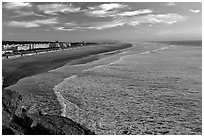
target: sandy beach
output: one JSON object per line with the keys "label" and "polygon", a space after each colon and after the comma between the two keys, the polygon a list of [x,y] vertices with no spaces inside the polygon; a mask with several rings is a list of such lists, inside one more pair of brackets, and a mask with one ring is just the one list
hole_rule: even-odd
{"label": "sandy beach", "polygon": [[[78,73],[82,72],[83,69],[87,69],[87,66],[81,67],[80,64],[86,63],[88,62],[92,62],[99,59],[108,57],[108,56],[112,55],[111,52],[119,52],[118,50],[122,51],[131,46],[130,44],[102,44],[104,45],[91,46],[79,48],[73,48],[73,49],[43,54],[30,56],[26,56],[14,59],[8,60],[2,60],[3,67],[2,72],[3,70],[4,83],[3,87],[9,88],[19,92],[24,96],[22,104],[23,105],[31,107],[31,111],[35,111],[38,109],[43,109],[46,113],[50,114],[54,114],[61,115],[61,106],[57,99],[57,98],[53,90],[54,86],[61,82],[66,78]],[[53,72],[50,70],[59,68],[62,70],[64,65],[68,67],[66,73],[57,72]],[[79,66],[75,65],[79,64]]]}
{"label": "sandy beach", "polygon": [[110,134],[201,134],[202,130],[201,123],[202,97],[201,99],[202,90],[201,85],[202,81],[201,74],[201,52],[200,47],[170,46],[159,47],[156,49],[147,51],[136,54],[127,55],[118,60],[118,61],[90,69],[79,75],[67,79],[55,86],[54,90],[61,93],[65,101],[64,102],[65,106],[63,114],[72,119],[93,129],[96,133],[105,135]]}
{"label": "sandy beach", "polygon": [[67,63],[71,63],[71,61],[88,57],[91,55],[96,55],[101,53],[113,51],[129,47],[132,45],[128,44],[103,44],[101,45],[95,45],[82,47],[78,47],[59,51],[55,52],[51,52],[43,54],[39,54],[30,56],[25,56],[17,58],[10,59],[6,59],[2,60],[2,72],[4,79],[3,88],[16,83],[19,80],[25,77],[31,76],[45,72],[49,71],[49,70],[57,68],[62,66],[66,64]]}
{"label": "sandy beach", "polygon": [[202,135],[202,35],[202,16],[203,10],[201,1],[183,2],[171,1],[153,2],[133,1],[129,2],[121,1],[93,1],[69,2],[48,1],[44,2],[38,1],[2,2],[2,109],[2,135],[9,135]]}
{"label": "sandy beach", "polygon": [[150,43],[137,43],[132,47],[124,50],[119,53],[104,57],[101,56],[100,60],[95,59],[91,62],[87,63],[85,58],[86,64],[82,63],[72,62],[72,64],[64,64],[59,67],[53,68],[46,72],[21,79],[14,85],[7,87],[24,94],[26,96],[23,101],[23,104],[31,107],[30,111],[34,111],[39,108],[43,109],[47,114],[56,114],[65,116],[91,129],[97,134],[107,135],[108,134],[198,134],[202,134],[202,76],[201,78],[202,70],[202,53],[201,46],[194,47],[192,46],[184,46]]}

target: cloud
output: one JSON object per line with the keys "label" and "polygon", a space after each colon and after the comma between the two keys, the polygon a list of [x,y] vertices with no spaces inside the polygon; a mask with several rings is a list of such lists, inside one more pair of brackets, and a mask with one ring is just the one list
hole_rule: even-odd
{"label": "cloud", "polygon": [[167,24],[173,24],[177,22],[184,21],[186,20],[186,17],[182,16],[178,14],[168,13],[170,14],[150,14],[143,16],[129,18],[125,19],[127,20],[127,24],[135,26],[134,25],[146,24],[144,23],[149,24],[156,24],[160,23]]}
{"label": "cloud", "polygon": [[127,5],[116,3],[112,3],[108,4],[104,4],[94,7],[92,7],[93,10],[93,8],[97,9],[101,9],[106,11],[110,10],[123,8],[127,6]]}
{"label": "cloud", "polygon": [[165,5],[169,6],[173,6],[176,5],[175,2],[169,2]]}
{"label": "cloud", "polygon": [[57,18],[49,18],[51,19],[38,20],[36,20],[32,21],[38,24],[48,24],[46,25],[54,24],[58,23]]}
{"label": "cloud", "polygon": [[20,15],[18,16],[29,16],[34,14],[34,12],[32,11],[16,11],[14,12]]}
{"label": "cloud", "polygon": [[108,4],[103,4],[96,6],[88,7],[88,9],[93,10],[100,10],[109,11],[115,9],[120,9],[128,6],[124,4],[114,3],[110,3]]}
{"label": "cloud", "polygon": [[89,16],[98,17],[106,17],[113,16],[115,13],[115,11],[111,11],[97,10],[90,10],[92,11],[88,11],[85,13]]}
{"label": "cloud", "polygon": [[201,11],[199,10],[190,9],[189,11],[195,13],[199,13]]}
{"label": "cloud", "polygon": [[76,24],[73,20],[72,22],[69,22],[65,23],[65,26],[77,26],[77,22]]}
{"label": "cloud", "polygon": [[100,30],[105,29],[122,26],[125,25],[133,26],[137,26],[143,24],[150,24],[148,25],[157,24],[173,24],[181,21],[185,21],[186,19],[187,18],[178,14],[170,13],[168,14],[149,14],[141,16],[125,16],[122,18],[113,18],[112,20],[108,21],[99,22],[79,23],[74,22],[74,21],[61,24],[63,23],[58,23],[57,18],[46,19],[42,20],[24,21],[19,22],[15,21],[12,21],[8,23],[8,26],[21,27],[29,28],[34,27],[39,27],[42,25],[48,25],[57,24],[61,26],[57,26],[51,27],[55,30],[62,31],[71,31],[80,30],[93,29]]}
{"label": "cloud", "polygon": [[61,27],[53,27],[54,30],[63,31],[72,31],[77,30],[75,28],[71,28]]}
{"label": "cloud", "polygon": [[87,15],[97,17],[112,17],[116,18],[128,16],[135,16],[144,14],[148,14],[154,12],[150,9],[140,9],[142,10],[138,10],[128,11],[120,12],[115,10],[111,11],[97,10],[90,11],[86,12]]}
{"label": "cloud", "polygon": [[56,28],[57,30],[72,31],[77,30],[94,29],[99,30],[111,28],[126,25],[133,26],[137,26],[143,24],[150,24],[148,25],[157,24],[173,24],[177,22],[184,21],[186,20],[186,17],[182,16],[178,14],[168,13],[170,14],[151,14],[140,16],[129,16],[121,18],[113,18],[113,19],[109,21],[99,22],[93,22],[77,24],[75,22],[67,23],[64,24],[65,27],[60,27]]}
{"label": "cloud", "polygon": [[63,31],[69,31],[82,30],[93,29],[100,30],[110,28],[116,27],[124,25],[124,22],[121,20],[112,20],[114,21],[100,22],[92,22],[88,23],[74,24],[71,23],[71,24],[68,23],[64,24],[64,27],[60,26],[61,27],[53,27],[53,29]]}
{"label": "cloud", "polygon": [[135,16],[143,14],[148,14],[154,12],[150,9],[143,9],[127,11],[125,11],[123,10],[127,8],[131,9],[132,8],[127,5],[116,3],[111,3],[109,4],[103,4],[96,6],[90,7],[89,6],[87,10],[84,10],[86,15],[96,17],[110,17],[117,18],[127,16]]}
{"label": "cloud", "polygon": [[87,24],[86,25],[88,26],[83,28],[90,29],[95,29],[99,30],[104,29],[116,27],[124,25],[125,22],[122,20],[113,20],[111,21],[107,22],[109,21],[105,22],[94,22]]}
{"label": "cloud", "polygon": [[100,30],[110,28],[116,27],[124,25],[125,22],[122,20],[110,20],[112,21],[102,22],[95,22],[83,23],[77,24],[74,22],[62,24],[59,25],[61,26],[53,27],[54,30],[67,31],[83,30],[93,29]]}
{"label": "cloud", "polygon": [[10,10],[13,9],[19,9],[27,7],[25,8],[29,7],[32,7],[32,4],[24,2],[8,2],[4,4],[3,7]]}
{"label": "cloud", "polygon": [[15,21],[12,21],[8,23],[8,26],[21,27],[29,28],[34,27],[39,27],[40,25],[33,22],[27,22],[23,21],[19,22]]}
{"label": "cloud", "polygon": [[148,14],[154,12],[150,9],[140,9],[142,10],[128,11],[122,12],[115,15],[116,16],[134,16],[142,14]]}
{"label": "cloud", "polygon": [[78,12],[80,11],[80,7],[75,7],[71,4],[67,5],[69,4],[61,4],[53,3],[55,4],[50,4],[38,5],[38,10],[42,11],[46,14],[57,15],[57,13],[71,13]]}
{"label": "cloud", "polygon": [[114,13],[115,15],[118,11],[116,10],[121,9],[127,7],[127,5],[116,3],[110,3],[108,4],[103,4],[96,6],[90,7],[89,6],[87,10],[84,10],[87,15],[97,17],[107,17],[114,16]]}
{"label": "cloud", "polygon": [[44,15],[39,14],[35,13],[32,11],[23,11],[17,10],[14,12],[18,15],[13,16],[12,18],[16,17],[29,16],[35,16],[44,17]]}
{"label": "cloud", "polygon": [[27,28],[40,27],[42,25],[49,25],[58,23],[56,18],[52,18],[50,19],[39,20],[27,21],[12,21],[8,22],[7,26],[8,24],[8,26],[19,27]]}

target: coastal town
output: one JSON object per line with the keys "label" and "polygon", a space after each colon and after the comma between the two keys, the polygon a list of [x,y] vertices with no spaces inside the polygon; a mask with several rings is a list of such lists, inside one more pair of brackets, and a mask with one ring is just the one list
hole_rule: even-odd
{"label": "coastal town", "polygon": [[59,41],[55,40],[57,41],[2,41],[2,58],[4,59],[15,58],[17,57],[29,55],[46,53],[58,50],[62,50],[75,47],[80,47],[82,46],[95,45],[100,43],[90,42],[83,42],[85,41],[79,42],[63,42]]}

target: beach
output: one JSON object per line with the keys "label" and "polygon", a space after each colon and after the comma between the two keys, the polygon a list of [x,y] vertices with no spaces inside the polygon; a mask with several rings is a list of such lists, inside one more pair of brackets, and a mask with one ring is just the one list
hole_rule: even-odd
{"label": "beach", "polygon": [[[3,88],[7,88],[12,89],[19,92],[20,94],[24,96],[22,104],[23,105],[31,107],[33,109],[30,111],[35,111],[39,109],[45,110],[46,113],[51,114],[61,115],[61,107],[53,90],[54,86],[61,82],[66,78],[73,75],[73,74],[81,72],[84,68],[75,66],[74,64],[79,64],[89,62],[100,59],[105,57],[110,56],[111,52],[118,52],[124,49],[132,46],[129,44],[103,44],[101,45],[95,45],[84,47],[73,48],[71,49],[54,52],[29,56],[24,56],[19,58],[4,60],[2,62],[2,69],[4,81]],[[67,65],[67,63],[69,67],[66,73],[57,73],[49,72],[53,69],[56,69]],[[71,64],[73,64],[73,68]]]}
{"label": "beach", "polygon": [[202,92],[201,87],[201,51],[196,47],[174,46],[169,45],[149,51],[128,55],[123,57],[118,61],[90,69],[80,75],[71,77],[66,79],[55,87],[54,90],[61,93],[64,99],[65,109],[64,107],[63,115],[69,117],[95,131],[98,134],[106,135],[109,134],[201,134],[202,129],[201,116],[202,100],[201,96]]}
{"label": "beach", "polygon": [[25,56],[17,58],[7,59],[2,60],[2,70],[4,79],[3,88],[16,83],[19,79],[37,74],[38,74],[49,71],[49,70],[57,68],[62,66],[71,61],[84,58],[85,57],[87,57],[91,55],[103,53],[130,47],[132,45],[128,44],[104,44],[100,45],[94,45],[83,47],[79,47],[58,51],[54,52],[54,51],[48,53],[40,54],[29,56]]}
{"label": "beach", "polygon": [[22,104],[31,107],[30,111],[34,111],[39,108],[49,114],[55,114],[67,117],[91,129],[97,134],[105,135],[114,134],[167,134],[202,134],[202,72],[202,46],[192,46],[151,43],[134,43],[132,48],[124,49],[117,53],[111,53],[106,55],[93,56],[93,58],[86,57],[77,61],[72,61],[69,63],[63,63],[54,67],[50,67],[32,76],[21,79],[15,84],[6,88],[20,92],[24,96]]}

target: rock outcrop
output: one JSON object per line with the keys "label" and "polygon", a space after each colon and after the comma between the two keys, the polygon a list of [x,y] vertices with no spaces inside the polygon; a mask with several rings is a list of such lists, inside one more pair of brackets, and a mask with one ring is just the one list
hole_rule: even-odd
{"label": "rock outcrop", "polygon": [[21,109],[21,113],[19,114],[16,113],[17,109],[19,109],[20,105],[20,103],[22,100],[22,96],[18,93],[14,91],[3,89],[2,94],[2,104],[3,108],[2,115],[2,134],[5,135],[92,135],[96,134],[85,127],[79,124],[68,118],[56,115],[52,115],[42,114],[40,110],[39,113],[27,114],[27,110],[23,108]]}

